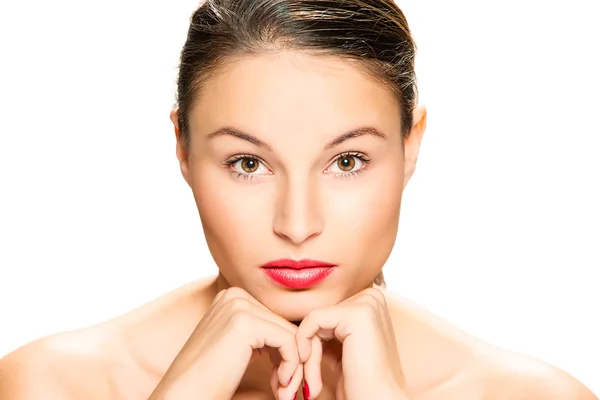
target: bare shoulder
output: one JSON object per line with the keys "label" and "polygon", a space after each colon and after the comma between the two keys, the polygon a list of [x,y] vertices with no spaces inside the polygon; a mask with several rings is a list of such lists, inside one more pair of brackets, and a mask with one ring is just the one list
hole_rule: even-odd
{"label": "bare shoulder", "polygon": [[84,393],[88,399],[90,387],[94,389],[93,393],[100,398],[106,398],[107,387],[102,366],[98,361],[100,353],[90,344],[94,336],[85,330],[52,335],[27,344],[0,359],[0,398],[8,398],[18,400],[23,400],[44,398],[61,399],[73,399]]}
{"label": "bare shoulder", "polygon": [[154,371],[163,371],[170,363],[201,317],[206,304],[211,302],[213,278],[206,278],[179,287],[121,315],[93,326],[72,331],[59,333],[42,338],[27,344],[0,359],[0,399],[37,399],[41,398],[64,399],[94,399],[143,397],[155,384]]}
{"label": "bare shoulder", "polygon": [[599,400],[593,393],[574,377],[557,367],[537,359],[499,349],[495,349],[489,353],[480,355],[479,359],[480,371],[472,373],[480,380],[480,385],[484,386],[487,393],[498,399],[505,398],[529,400]]}
{"label": "bare shoulder", "polygon": [[599,400],[593,393],[573,377],[556,367],[538,360],[497,349],[494,352],[474,359],[472,364],[455,375],[450,379],[435,387],[414,397],[415,400],[431,400],[450,399],[473,400],[503,400],[507,399],[516,400]]}
{"label": "bare shoulder", "polygon": [[398,346],[405,369],[407,387],[416,400],[458,399],[465,400],[497,399],[526,400],[599,400],[582,383],[564,371],[548,363],[500,348],[473,336],[410,300],[394,293],[384,290],[396,332]]}

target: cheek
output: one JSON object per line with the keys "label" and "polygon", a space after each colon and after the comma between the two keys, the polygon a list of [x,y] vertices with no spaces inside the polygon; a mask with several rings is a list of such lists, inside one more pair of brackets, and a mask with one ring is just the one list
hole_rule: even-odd
{"label": "cheek", "polygon": [[372,171],[371,175],[355,185],[349,185],[343,190],[330,189],[330,203],[329,207],[331,215],[335,215],[336,223],[331,227],[340,230],[350,230],[354,235],[365,236],[379,235],[386,231],[388,227],[396,227],[398,220],[402,194],[402,181],[398,174],[384,171]]}
{"label": "cheek", "polygon": [[329,231],[327,237],[336,242],[336,247],[344,249],[344,256],[349,264],[360,265],[362,270],[367,274],[382,267],[385,263],[394,245],[398,229],[403,183],[398,171],[390,168],[381,168],[367,176],[355,185],[348,185],[344,191],[331,189],[329,193],[333,200],[328,208],[331,217],[328,224]]}
{"label": "cheek", "polygon": [[243,184],[223,175],[223,171],[216,171],[196,175],[192,180],[192,188],[207,241],[216,259],[225,257],[230,261],[238,254],[246,256],[259,246],[261,236],[264,237],[268,213],[272,205],[269,201],[267,189],[258,187],[265,185],[257,184]]}

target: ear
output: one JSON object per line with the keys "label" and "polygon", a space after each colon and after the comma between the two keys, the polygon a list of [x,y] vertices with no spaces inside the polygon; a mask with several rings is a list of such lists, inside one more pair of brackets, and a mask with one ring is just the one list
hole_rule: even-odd
{"label": "ear", "polygon": [[415,170],[418,156],[424,132],[425,132],[427,119],[427,109],[423,106],[417,106],[413,113],[413,125],[410,131],[410,135],[404,139],[404,153],[405,157],[404,180],[404,188],[412,176]]}
{"label": "ear", "polygon": [[189,168],[189,155],[188,151],[187,146],[184,139],[180,136],[179,121],[179,110],[175,109],[170,112],[170,118],[173,124],[176,138],[176,155],[179,161],[180,165],[180,169],[183,176],[186,182],[190,185]]}

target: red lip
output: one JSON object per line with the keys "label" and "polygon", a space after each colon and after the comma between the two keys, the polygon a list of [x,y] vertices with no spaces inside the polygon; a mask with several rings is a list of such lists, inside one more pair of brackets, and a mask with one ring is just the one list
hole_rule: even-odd
{"label": "red lip", "polygon": [[301,260],[297,261],[289,259],[282,259],[278,260],[272,261],[260,266],[263,268],[277,268],[275,267],[284,268],[300,269],[307,268],[330,267],[337,266],[334,264],[312,260]]}
{"label": "red lip", "polygon": [[282,259],[269,262],[261,266],[263,270],[272,280],[281,285],[289,288],[298,289],[305,289],[313,286],[324,280],[333,270],[336,265],[334,264],[311,260],[302,260],[298,261],[287,259]]}

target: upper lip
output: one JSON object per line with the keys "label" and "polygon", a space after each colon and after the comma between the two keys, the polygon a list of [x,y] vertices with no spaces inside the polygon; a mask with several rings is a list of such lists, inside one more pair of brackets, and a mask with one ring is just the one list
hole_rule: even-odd
{"label": "upper lip", "polygon": [[284,268],[301,269],[306,268],[329,267],[333,267],[337,265],[335,264],[313,260],[307,259],[297,260],[299,261],[288,259],[281,259],[268,262],[261,266],[263,268],[276,268],[274,267]]}

